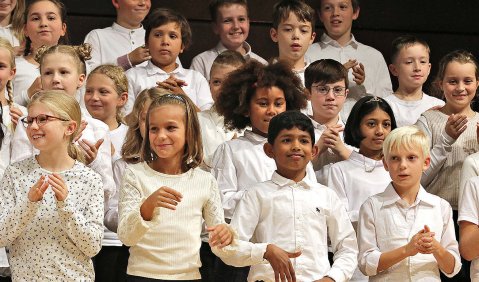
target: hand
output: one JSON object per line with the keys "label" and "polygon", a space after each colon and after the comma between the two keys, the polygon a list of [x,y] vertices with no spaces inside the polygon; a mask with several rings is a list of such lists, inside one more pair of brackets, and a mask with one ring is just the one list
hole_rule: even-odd
{"label": "hand", "polygon": [[406,254],[408,257],[411,256],[415,256],[419,251],[418,249],[420,245],[419,246],[419,241],[420,241],[422,236],[424,232],[424,230],[420,230],[419,232],[414,235],[405,247],[406,249]]}
{"label": "hand", "polygon": [[161,207],[166,208],[172,210],[176,210],[176,207],[183,197],[181,193],[169,187],[163,186],[157,190],[150,195],[144,202],[140,207],[140,211],[143,219],[148,221],[152,219],[153,215],[154,208]]}
{"label": "hand", "polygon": [[82,120],[77,134],[74,139],[73,142],[75,142],[79,141],[82,135],[83,130],[85,129],[88,124],[88,122],[84,120]]}
{"label": "hand", "polygon": [[433,254],[437,252],[441,247],[440,243],[435,239],[435,233],[430,231],[429,226],[425,225],[423,230],[424,230],[423,236],[421,238],[418,243],[419,243],[419,252],[423,254]]}
{"label": "hand", "polygon": [[131,52],[127,55],[133,67],[134,66],[135,66],[142,63],[147,60],[150,60],[151,58],[149,51],[149,49],[147,49],[144,45],[137,48]]}
{"label": "hand", "polygon": [[353,68],[354,67],[358,65],[358,63],[356,59],[350,59],[345,63],[342,65],[348,70]]}
{"label": "hand", "polygon": [[162,82],[157,82],[157,84],[158,86],[170,91],[175,94],[187,94],[183,91],[182,87],[187,85],[188,84],[184,81],[176,78],[172,75],[170,75],[170,77]]}
{"label": "hand", "polygon": [[365,77],[364,65],[361,63],[359,63],[359,64],[353,67],[352,70],[353,71],[352,73],[354,77],[353,81],[355,81],[357,85],[360,85],[364,83],[366,76]]}
{"label": "hand", "polygon": [[31,85],[28,89],[27,92],[29,98],[31,99],[33,95],[42,90],[42,85],[40,76],[38,76]]}
{"label": "hand", "polygon": [[451,114],[448,118],[447,122],[446,123],[445,130],[448,135],[454,139],[458,139],[461,134],[466,130],[467,126],[468,119],[466,115],[458,114]]}
{"label": "hand", "polygon": [[226,224],[221,224],[211,227],[207,227],[207,231],[209,232],[209,243],[211,247],[215,247],[222,248],[232,243],[233,238],[233,234]]}
{"label": "hand", "polygon": [[315,282],[333,282],[335,281],[331,278],[327,276],[325,277],[324,277],[318,280],[313,281]]}
{"label": "hand", "polygon": [[67,198],[68,194],[68,188],[66,184],[59,174],[55,173],[52,174],[48,176],[48,184],[50,185],[52,189],[55,194],[57,201],[63,201]]}
{"label": "hand", "polygon": [[49,185],[49,184],[46,180],[46,176],[41,176],[39,180],[31,187],[28,193],[28,200],[31,202],[37,202],[42,200],[45,192]]}
{"label": "hand", "polygon": [[324,152],[327,148],[331,148],[334,152],[339,154],[341,151],[347,149],[344,144],[344,143],[341,139],[340,133],[344,130],[344,127],[338,124],[332,126],[328,126],[327,128],[322,134],[319,140],[318,141],[318,146],[322,145],[321,146],[320,149],[320,153]]}
{"label": "hand", "polygon": [[95,144],[93,144],[85,139],[83,139],[78,142],[81,148],[84,150],[85,154],[86,164],[88,165],[92,162],[94,161],[97,156],[99,148],[102,144],[104,140],[103,138],[98,140]]}
{"label": "hand", "polygon": [[272,244],[269,244],[264,255],[264,258],[269,261],[274,271],[275,277],[275,282],[281,281],[282,282],[287,281],[289,282],[296,281],[295,272],[290,260],[290,258],[295,258],[301,255],[300,251],[293,253],[289,253],[278,247]]}
{"label": "hand", "polygon": [[13,106],[11,107],[10,108],[10,114],[11,120],[14,126],[14,129],[17,126],[19,119],[23,114],[21,110],[20,109]]}

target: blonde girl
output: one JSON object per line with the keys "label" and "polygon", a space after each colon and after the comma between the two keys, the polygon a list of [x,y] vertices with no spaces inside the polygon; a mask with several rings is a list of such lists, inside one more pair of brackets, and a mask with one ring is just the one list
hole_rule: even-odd
{"label": "blonde girl", "polygon": [[141,149],[140,162],[126,167],[123,184],[120,192],[118,236],[126,246],[130,246],[130,255],[127,272],[129,281],[143,281],[149,279],[200,281],[201,277],[199,270],[200,265],[199,252],[201,242],[202,218],[206,221],[211,238],[210,245],[223,247],[232,242],[232,232],[224,222],[224,217],[219,193],[216,182],[212,175],[198,168],[203,158],[200,130],[194,103],[185,95],[173,94],[165,94],[151,102],[146,118],[146,130]]}
{"label": "blonde girl", "polygon": [[8,246],[13,281],[94,280],[94,274],[91,259],[100,249],[102,236],[103,204],[103,190],[100,176],[81,162],[84,158],[83,153],[73,142],[78,134],[81,121],[81,112],[78,102],[63,91],[47,91],[36,94],[28,108],[28,115],[22,119],[29,140],[38,151],[38,155],[29,157],[8,167],[3,178],[0,191],[0,246]]}
{"label": "blonde girl", "polygon": [[2,7],[0,10],[0,37],[7,39],[11,45],[15,47],[15,55],[21,50],[20,44],[24,41],[23,28],[23,17],[25,9],[25,0],[7,0],[2,2]]}

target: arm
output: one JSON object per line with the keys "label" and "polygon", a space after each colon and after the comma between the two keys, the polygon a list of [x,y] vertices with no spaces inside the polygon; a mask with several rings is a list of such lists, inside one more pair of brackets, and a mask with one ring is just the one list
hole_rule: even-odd
{"label": "arm", "polygon": [[105,206],[106,206],[105,212],[104,225],[110,230],[117,233],[118,225],[118,204],[121,185],[122,185],[123,177],[127,164],[123,159],[119,159],[113,163],[113,176],[115,184],[116,189],[114,195],[106,202]]}
{"label": "arm", "polygon": [[458,219],[460,230],[459,243],[460,253],[463,258],[470,261],[479,257],[479,246],[477,243],[479,240],[479,204],[478,181],[479,177],[475,177],[467,181],[462,192],[459,196],[459,215]]}
{"label": "arm", "polygon": [[[473,177],[478,176],[479,176],[479,166],[476,161],[479,157],[479,153],[474,153],[474,154],[467,156],[464,161],[462,166],[460,178],[459,195],[460,199],[463,192],[463,191],[467,181]],[[459,205],[460,207],[460,203],[459,201]]]}

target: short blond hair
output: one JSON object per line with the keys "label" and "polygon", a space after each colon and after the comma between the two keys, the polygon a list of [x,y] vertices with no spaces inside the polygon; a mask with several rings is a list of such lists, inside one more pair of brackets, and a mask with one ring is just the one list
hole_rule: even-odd
{"label": "short blond hair", "polygon": [[414,148],[419,148],[423,153],[424,158],[430,157],[430,140],[428,136],[421,130],[415,126],[403,126],[405,127],[400,127],[390,132],[386,138],[383,144],[383,154],[386,160],[391,152],[392,151],[396,151],[400,149],[411,150]]}

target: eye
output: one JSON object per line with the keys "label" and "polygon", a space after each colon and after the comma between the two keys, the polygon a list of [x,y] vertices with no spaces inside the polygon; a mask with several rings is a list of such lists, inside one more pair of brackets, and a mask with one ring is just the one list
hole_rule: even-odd
{"label": "eye", "polygon": [[389,122],[383,122],[383,127],[386,128],[390,128],[391,127],[391,123]]}
{"label": "eye", "polygon": [[230,18],[225,18],[223,21],[223,23],[231,23],[232,21],[232,19]]}
{"label": "eye", "polygon": [[467,85],[468,85],[474,82],[473,81],[472,79],[467,79],[463,82]]}
{"label": "eye", "polygon": [[49,70],[45,71],[44,71],[43,75],[51,75],[53,72]]}
{"label": "eye", "polygon": [[448,81],[448,84],[454,85],[457,84],[457,80],[453,79],[452,79]]}
{"label": "eye", "polygon": [[172,33],[171,35],[170,33],[170,38],[173,39],[177,39],[178,37],[178,35],[174,33]]}
{"label": "eye", "polygon": [[279,101],[275,101],[275,106],[278,107],[282,107],[284,105],[284,101],[282,100],[277,100]]}
{"label": "eye", "polygon": [[246,22],[247,20],[247,18],[245,17],[240,17],[239,20],[241,22]]}
{"label": "eye", "polygon": [[46,123],[46,122],[48,118],[46,115],[38,115],[37,118],[36,117],[38,123],[41,124]]}
{"label": "eye", "polygon": [[301,144],[309,144],[310,142],[311,141],[307,138],[301,138],[300,141]]}
{"label": "eye", "polygon": [[214,79],[212,82],[213,85],[216,86],[221,86],[222,82],[222,81],[218,79]]}
{"label": "eye", "polygon": [[105,89],[101,89],[100,91],[100,95],[101,94],[105,96],[110,93],[109,91]]}
{"label": "eye", "polygon": [[49,16],[46,18],[50,21],[52,21],[56,20],[56,17],[55,16]]}
{"label": "eye", "polygon": [[291,141],[292,140],[288,137],[284,137],[286,138],[281,139],[281,143],[290,143]]}
{"label": "eye", "polygon": [[176,126],[171,125],[167,127],[167,130],[171,132],[176,130],[178,127]]}
{"label": "eye", "polygon": [[368,121],[366,124],[367,126],[371,128],[376,126],[376,122],[374,121]]}
{"label": "eye", "polygon": [[40,19],[38,16],[33,16],[29,18],[31,19],[29,20],[33,21],[36,21]]}
{"label": "eye", "polygon": [[408,60],[404,63],[407,64],[412,64],[412,61],[410,60]]}
{"label": "eye", "polygon": [[153,126],[149,128],[149,131],[152,133],[156,133],[158,131],[158,127],[157,126]]}
{"label": "eye", "polygon": [[333,8],[329,5],[325,5],[324,7],[323,5],[323,11],[329,11]]}
{"label": "eye", "polygon": [[341,4],[340,7],[340,9],[344,11],[345,10],[347,10],[349,6],[346,4]]}
{"label": "eye", "polygon": [[410,155],[409,157],[408,155],[408,160],[413,161],[417,159],[418,157],[415,155]]}
{"label": "eye", "polygon": [[288,32],[292,31],[292,28],[290,27],[285,27],[284,26],[283,31]]}
{"label": "eye", "polygon": [[395,161],[399,160],[399,157],[395,156],[391,156],[390,159],[393,161]]}
{"label": "eye", "polygon": [[305,34],[308,33],[309,33],[309,29],[305,28],[303,28],[302,30],[301,28],[301,33]]}
{"label": "eye", "polygon": [[71,72],[68,70],[61,70],[60,73],[63,74],[68,74]]}
{"label": "eye", "polygon": [[157,37],[157,38],[162,36],[162,32],[156,32],[152,35],[155,37]]}

